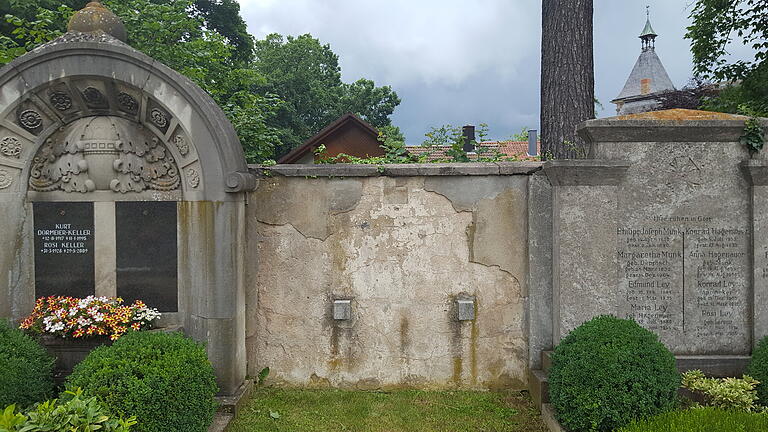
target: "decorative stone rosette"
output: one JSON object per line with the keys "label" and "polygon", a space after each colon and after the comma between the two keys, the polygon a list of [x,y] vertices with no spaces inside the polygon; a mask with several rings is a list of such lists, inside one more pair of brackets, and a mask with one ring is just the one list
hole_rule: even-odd
{"label": "decorative stone rosette", "polygon": [[156,136],[136,123],[118,117],[91,117],[74,122],[61,132],[51,137],[35,156],[29,182],[31,190],[42,192],[60,190],[72,193],[86,193],[101,190],[109,190],[120,193],[153,191],[172,191],[180,188],[179,169],[170,153]]}

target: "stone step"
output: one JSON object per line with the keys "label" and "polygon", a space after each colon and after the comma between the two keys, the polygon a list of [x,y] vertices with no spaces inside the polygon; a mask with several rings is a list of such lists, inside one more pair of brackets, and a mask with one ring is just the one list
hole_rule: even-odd
{"label": "stone step", "polygon": [[702,371],[706,376],[715,377],[740,377],[746,373],[746,369],[751,359],[751,356],[723,355],[719,356],[715,355],[708,355],[704,356],[676,356],[677,367],[680,372],[697,369]]}
{"label": "stone step", "polygon": [[[713,377],[741,377],[745,372],[751,358],[750,356],[730,355],[715,355],[689,356],[677,355],[676,359],[678,370],[681,372],[697,369],[703,371],[705,375]],[[541,358],[542,370],[548,374],[552,364],[552,351],[542,351]]]}
{"label": "stone step", "polygon": [[530,370],[528,378],[529,382],[529,392],[535,406],[540,409],[542,405],[549,402],[548,391],[548,380],[547,373],[541,370]]}

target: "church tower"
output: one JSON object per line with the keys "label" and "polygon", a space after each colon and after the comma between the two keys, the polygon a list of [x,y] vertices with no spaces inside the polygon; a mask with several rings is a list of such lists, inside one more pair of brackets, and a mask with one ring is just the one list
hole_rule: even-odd
{"label": "church tower", "polygon": [[655,50],[655,41],[658,36],[653,29],[650,21],[649,12],[647,10],[647,19],[645,27],[639,37],[642,42],[642,51],[621,93],[612,101],[617,107],[617,114],[622,115],[639,113],[653,110],[659,103],[657,98],[659,93],[676,90]]}

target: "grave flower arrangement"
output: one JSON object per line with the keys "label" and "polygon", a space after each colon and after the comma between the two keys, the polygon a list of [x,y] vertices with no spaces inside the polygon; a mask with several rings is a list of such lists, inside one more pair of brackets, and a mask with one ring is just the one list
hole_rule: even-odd
{"label": "grave flower arrangement", "polygon": [[137,301],[130,305],[123,305],[123,299],[91,296],[81,299],[72,297],[52,296],[37,299],[33,312],[20,324],[21,328],[36,334],[52,335],[64,338],[82,338],[94,336],[108,336],[113,342],[129,331],[136,331],[151,328],[154,321],[162,315],[155,309],[149,308],[141,301]]}

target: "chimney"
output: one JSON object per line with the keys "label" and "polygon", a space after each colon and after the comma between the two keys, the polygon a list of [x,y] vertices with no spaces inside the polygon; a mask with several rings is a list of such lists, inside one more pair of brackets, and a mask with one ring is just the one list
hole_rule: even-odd
{"label": "chimney", "polygon": [[464,143],[463,150],[468,153],[475,152],[475,147],[474,143],[475,139],[475,126],[471,125],[465,125],[462,130],[462,134],[464,138]]}
{"label": "chimney", "polygon": [[538,141],[537,130],[529,130],[528,133],[529,137],[528,154],[530,156],[538,156]]}

